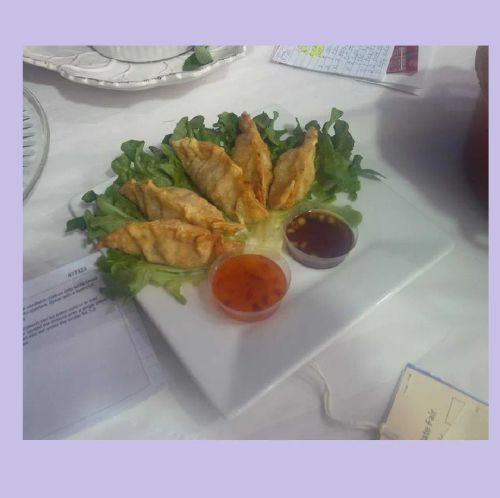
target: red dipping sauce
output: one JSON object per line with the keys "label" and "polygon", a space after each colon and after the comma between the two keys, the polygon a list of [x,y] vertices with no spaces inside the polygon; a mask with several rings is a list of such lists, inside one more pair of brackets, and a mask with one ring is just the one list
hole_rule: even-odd
{"label": "red dipping sauce", "polygon": [[230,257],[217,265],[212,275],[211,284],[213,294],[219,304],[229,315],[240,320],[247,321],[261,320],[271,315],[277,308],[288,290],[289,280],[289,272],[284,261],[280,264],[274,260],[266,256],[258,254],[243,254]]}

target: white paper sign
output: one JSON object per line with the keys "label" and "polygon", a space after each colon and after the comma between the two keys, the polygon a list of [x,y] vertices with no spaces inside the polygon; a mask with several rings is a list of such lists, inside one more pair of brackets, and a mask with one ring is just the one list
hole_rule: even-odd
{"label": "white paper sign", "polygon": [[105,298],[99,289],[104,285],[94,265],[97,255],[93,255],[77,262],[24,283],[23,331],[24,413],[24,439],[39,439],[65,436],[105,417],[109,416],[155,392],[164,383],[165,378],[133,302],[119,305]]}
{"label": "white paper sign", "polygon": [[382,426],[380,439],[430,440],[455,439],[471,440],[476,439],[488,439],[488,405],[466,394],[436,378],[409,365],[402,374],[392,406],[386,421]]}

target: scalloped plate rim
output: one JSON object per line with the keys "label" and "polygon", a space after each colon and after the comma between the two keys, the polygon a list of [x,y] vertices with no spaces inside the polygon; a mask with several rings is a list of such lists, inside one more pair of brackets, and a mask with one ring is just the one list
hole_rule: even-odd
{"label": "scalloped plate rim", "polygon": [[[246,54],[247,49],[246,45],[234,45],[235,49],[234,54],[228,56],[193,71],[181,71],[139,81],[135,81],[115,82],[88,76],[85,77],[72,75],[68,74],[64,69],[65,64],[58,65],[46,60],[29,57],[23,54],[23,61],[30,64],[56,72],[62,77],[70,81],[94,87],[107,89],[120,90],[142,90],[162,86],[166,86],[191,81],[201,77],[219,67],[230,63],[242,57]],[[129,62],[130,65],[135,65],[140,63]]]}

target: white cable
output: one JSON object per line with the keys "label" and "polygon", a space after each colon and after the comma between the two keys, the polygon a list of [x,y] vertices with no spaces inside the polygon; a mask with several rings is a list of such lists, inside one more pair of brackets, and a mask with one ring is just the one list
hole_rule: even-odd
{"label": "white cable", "polygon": [[307,365],[318,375],[322,382],[323,386],[323,409],[327,418],[341,425],[355,429],[365,431],[375,431],[378,435],[380,431],[379,425],[368,422],[352,422],[339,419],[333,415],[331,403],[332,393],[328,382],[320,368],[314,361],[310,361]]}

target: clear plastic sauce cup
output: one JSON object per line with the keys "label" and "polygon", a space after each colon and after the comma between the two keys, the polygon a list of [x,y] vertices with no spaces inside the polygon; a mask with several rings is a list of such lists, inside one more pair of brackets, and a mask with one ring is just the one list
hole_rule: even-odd
{"label": "clear plastic sauce cup", "polygon": [[290,284],[291,276],[290,269],[283,256],[278,253],[264,251],[248,254],[230,255],[216,260],[211,269],[209,276],[210,287],[215,303],[230,316],[238,320],[247,322],[263,320],[275,313],[287,293]]}
{"label": "clear plastic sauce cup", "polygon": [[335,212],[326,208],[299,207],[293,210],[282,226],[283,235],[288,252],[298,262],[310,268],[323,269],[335,267],[341,263],[355,246],[357,241],[357,229],[350,224],[341,216]]}

